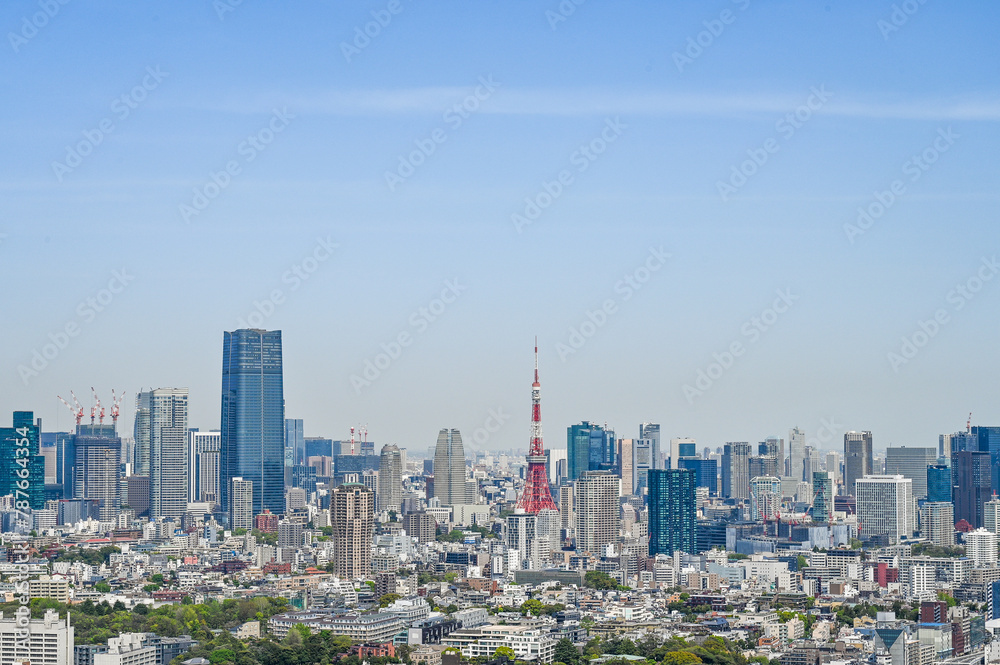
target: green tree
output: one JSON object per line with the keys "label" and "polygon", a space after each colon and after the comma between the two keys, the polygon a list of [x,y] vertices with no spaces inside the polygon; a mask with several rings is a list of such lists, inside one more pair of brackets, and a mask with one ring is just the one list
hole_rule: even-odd
{"label": "green tree", "polygon": [[382,608],[388,607],[390,605],[401,598],[400,594],[392,593],[388,593],[379,598],[379,606]]}
{"label": "green tree", "polygon": [[95,590],[102,593],[110,593],[112,587],[108,583],[104,582],[98,582],[95,586]]}
{"label": "green tree", "polygon": [[957,600],[951,595],[944,591],[938,591],[937,596],[938,600],[946,602],[948,607],[953,607],[957,605]]}
{"label": "green tree", "polygon": [[618,582],[605,573],[598,571],[586,571],[584,579],[584,586],[598,590],[612,590],[618,587]]}
{"label": "green tree", "polygon": [[505,656],[508,660],[512,661],[516,660],[516,653],[512,648],[504,646],[499,646],[494,652],[492,657],[495,659],[501,656]]}
{"label": "green tree", "polygon": [[576,665],[580,659],[580,654],[572,641],[564,637],[556,643],[554,651],[554,659],[567,665]]}
{"label": "green tree", "polygon": [[692,652],[679,650],[665,654],[662,661],[663,665],[698,665],[704,661],[699,656]]}

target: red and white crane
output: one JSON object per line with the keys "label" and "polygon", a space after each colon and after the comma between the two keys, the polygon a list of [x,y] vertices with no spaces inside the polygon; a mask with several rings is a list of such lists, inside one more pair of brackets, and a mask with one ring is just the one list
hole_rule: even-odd
{"label": "red and white crane", "polygon": [[92,387],[92,394],[95,406],[91,409],[91,417],[92,425],[96,413],[100,424],[103,425],[103,421],[105,417],[105,410],[103,407],[94,387]]}
{"label": "red and white crane", "polygon": [[121,395],[116,397],[114,389],[112,389],[112,405],[110,409],[110,414],[114,425],[117,426],[117,420],[120,414],[120,406],[125,397],[125,391],[122,391]]}
{"label": "red and white crane", "polygon": [[84,411],[82,407],[77,408],[71,405],[64,399],[60,396],[57,396],[60,401],[74,414],[75,421],[77,426],[79,426],[84,415]]}

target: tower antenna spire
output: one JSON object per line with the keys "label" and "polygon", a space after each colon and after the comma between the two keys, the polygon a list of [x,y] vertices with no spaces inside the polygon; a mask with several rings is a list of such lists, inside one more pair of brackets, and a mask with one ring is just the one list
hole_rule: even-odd
{"label": "tower antenna spire", "polygon": [[532,387],[532,405],[531,438],[527,459],[528,463],[528,469],[525,486],[522,494],[517,503],[517,507],[530,514],[537,514],[544,509],[558,510],[552,498],[546,470],[546,458],[542,438],[540,411],[540,383],[538,377],[538,349],[536,335],[535,340],[535,362],[534,381]]}

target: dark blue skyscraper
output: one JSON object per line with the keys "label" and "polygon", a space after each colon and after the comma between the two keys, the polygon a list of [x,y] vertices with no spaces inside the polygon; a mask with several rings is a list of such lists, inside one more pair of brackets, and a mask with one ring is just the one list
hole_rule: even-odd
{"label": "dark blue skyscraper", "polygon": [[993,488],[1000,488],[1000,427],[974,426],[971,429],[971,434],[975,437],[977,445],[979,451],[989,452],[991,461],[991,484]]}
{"label": "dark blue skyscraper", "polygon": [[695,473],[695,481],[696,487],[708,487],[710,496],[718,496],[718,467],[716,459],[689,458],[680,458],[680,465],[682,469],[692,469]]}
{"label": "dark blue skyscraper", "polygon": [[964,519],[975,529],[984,526],[984,504],[990,499],[991,489],[991,480],[990,457],[988,451],[953,451],[951,457],[954,515],[956,521]]}
{"label": "dark blue skyscraper", "polygon": [[45,463],[40,451],[40,429],[34,420],[33,411],[14,411],[13,416],[13,427],[0,428],[0,484],[0,495],[10,495],[14,497],[17,509],[26,512],[27,508],[43,508],[45,501]]}
{"label": "dark blue skyscraper", "polygon": [[927,467],[927,485],[928,491],[927,502],[952,502],[952,475],[950,467],[944,464],[935,464]]}
{"label": "dark blue skyscraper", "polygon": [[567,480],[576,480],[584,471],[593,470],[609,470],[615,465],[615,435],[613,431],[605,429],[598,425],[584,421],[567,429],[567,465],[568,475]]}
{"label": "dark blue skyscraper", "polygon": [[649,470],[648,475],[649,503],[649,555],[664,554],[672,554],[676,551],[695,553],[697,549],[696,537],[697,517],[695,486],[695,471],[688,469],[676,470]]}
{"label": "dark blue skyscraper", "polygon": [[281,332],[255,329],[241,329],[224,333],[222,387],[220,483],[221,507],[229,512],[232,477],[252,482],[252,515],[267,509],[274,513],[284,513],[284,446],[285,430]]}

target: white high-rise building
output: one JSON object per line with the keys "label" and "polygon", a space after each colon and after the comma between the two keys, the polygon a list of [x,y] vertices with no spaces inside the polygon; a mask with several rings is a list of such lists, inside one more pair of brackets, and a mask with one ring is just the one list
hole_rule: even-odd
{"label": "white high-rise building", "polygon": [[[74,665],[74,628],[70,625],[69,618],[61,620],[55,610],[49,608],[42,619],[30,619],[25,627],[18,624],[14,616],[7,617],[0,611],[0,663],[11,665],[18,663],[29,663],[33,665]],[[25,640],[24,629],[29,633]]]}
{"label": "white high-rise building", "polygon": [[780,478],[772,476],[759,476],[750,480],[750,518],[754,521],[775,519],[779,512],[782,493],[782,484]]}
{"label": "white high-rise building", "polygon": [[[402,498],[402,457],[399,447],[395,445],[384,445],[381,450],[376,495],[377,511],[381,512],[386,510],[399,512]],[[464,458],[463,460],[463,476],[464,474]]]}
{"label": "white high-rise building", "polygon": [[[788,464],[788,476],[797,480],[806,480],[804,465],[806,441],[805,432],[796,427],[789,431]],[[807,479],[812,480],[811,476]]]}
{"label": "white high-rise building", "polygon": [[107,652],[94,654],[93,659],[93,665],[155,665],[157,661],[157,647],[147,642],[147,633],[123,633],[117,637],[109,638]]}
{"label": "white high-rise building", "polygon": [[553,549],[558,545],[558,534],[560,526],[559,512],[546,509],[537,514],[519,513],[508,515],[505,521],[504,539],[509,551],[516,551],[519,557],[516,563],[516,569],[542,570],[549,565]]}
{"label": "white high-rise building", "polygon": [[187,474],[188,468],[188,388],[161,388],[149,391],[150,509],[150,519],[165,518],[182,518],[186,512],[189,491]]}
{"label": "white high-rise building", "polygon": [[230,526],[234,529],[251,529],[253,517],[252,508],[253,491],[252,482],[241,477],[235,477],[231,479],[230,498]]}
{"label": "white high-rise building", "polygon": [[988,530],[994,533],[1000,534],[1000,499],[993,499],[984,503],[984,527]]}
{"label": "white high-rise building", "polygon": [[192,430],[188,432],[188,501],[192,503],[204,502],[214,505],[218,503],[220,494],[219,489],[220,468],[221,432]]}
{"label": "white high-rise building", "polygon": [[575,482],[574,490],[576,525],[576,550],[600,556],[605,546],[617,541],[619,534],[619,519],[620,505],[619,498],[621,479],[609,472],[605,471],[585,471]]}
{"label": "white high-rise building", "polygon": [[888,536],[889,543],[895,543],[902,537],[912,537],[915,517],[913,513],[914,505],[912,490],[912,480],[898,475],[869,475],[856,479],[855,490],[859,535],[863,541],[876,536]]}
{"label": "white high-rise building", "polygon": [[974,568],[993,568],[997,566],[998,557],[997,542],[997,534],[981,528],[965,534],[966,554],[972,559]]}
{"label": "white high-rise building", "polygon": [[935,598],[937,587],[936,574],[936,570],[934,566],[926,565],[911,565],[908,570],[906,582],[909,591],[908,595],[911,599],[924,600],[929,600]]}
{"label": "white high-rise building", "polygon": [[953,504],[949,502],[928,502],[923,504],[920,510],[920,526],[921,536],[929,540],[932,544],[940,546],[953,546],[955,542],[955,525]]}

